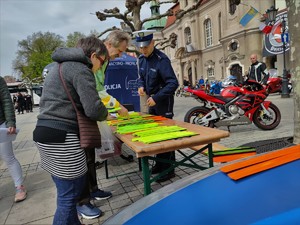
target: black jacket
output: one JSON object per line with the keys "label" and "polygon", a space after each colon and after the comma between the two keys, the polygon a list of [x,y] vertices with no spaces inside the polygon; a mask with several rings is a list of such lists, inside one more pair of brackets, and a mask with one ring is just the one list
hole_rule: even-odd
{"label": "black jacket", "polygon": [[266,64],[262,62],[258,62],[258,61],[254,63],[249,67],[248,80],[254,80],[258,82],[265,83],[267,82],[269,75],[268,71],[266,67]]}
{"label": "black jacket", "polygon": [[155,48],[154,49],[153,53],[147,58],[142,55],[139,58],[139,74],[138,87],[143,87],[147,95],[151,96],[155,102],[161,101],[169,96],[173,96],[175,92],[179,85],[175,74],[170,61],[168,57],[162,52]]}

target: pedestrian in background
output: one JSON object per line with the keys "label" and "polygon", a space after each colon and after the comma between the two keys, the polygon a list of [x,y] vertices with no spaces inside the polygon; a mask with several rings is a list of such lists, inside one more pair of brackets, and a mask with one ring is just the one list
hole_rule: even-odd
{"label": "pedestrian in background", "polygon": [[199,80],[199,86],[204,85],[204,80],[202,75]]}
{"label": "pedestrian in background", "polygon": [[17,101],[17,97],[16,94],[14,94],[12,100],[13,98],[14,109],[16,110],[18,107]]}
{"label": "pedestrian in background", "polygon": [[94,73],[107,63],[109,58],[107,50],[103,42],[95,37],[88,37],[81,40],[76,48],[59,48],[52,54],[52,58],[55,63],[44,80],[43,94],[40,101],[40,110],[36,127],[33,133],[33,137],[39,150],[41,158],[41,167],[51,174],[57,190],[57,208],[54,216],[53,225],[81,225],[77,213],[76,205],[82,193],[87,182],[87,167],[85,150],[80,147],[78,122],[75,110],[63,86],[59,73],[59,64],[61,64],[61,70],[63,78],[72,97],[79,111],[80,111],[92,120],[97,121],[101,121],[106,120],[108,114],[107,110],[98,95],[96,88],[96,83]]}
{"label": "pedestrian in background", "polygon": [[[149,114],[163,116],[172,119],[174,115],[173,111],[174,101],[174,94],[179,85],[170,61],[168,57],[162,52],[154,47],[153,33],[156,31],[148,30],[140,30],[132,33],[136,36],[135,42],[141,53],[139,60],[139,67],[138,92],[140,96],[148,95],[147,104],[149,107]],[[157,174],[169,168],[170,163],[156,162],[155,166],[152,169],[152,174]],[[163,159],[171,160],[175,161],[175,151],[156,155],[156,157]],[[158,182],[162,182],[174,177],[176,176],[173,168],[171,171],[157,180]]]}
{"label": "pedestrian in background", "polygon": [[269,74],[265,63],[261,62],[260,63],[257,59],[257,55],[256,54],[252,54],[250,57],[251,65],[249,68],[248,76],[248,80],[253,80],[260,83],[265,84],[267,83],[269,76]]}
{"label": "pedestrian in background", "polygon": [[27,93],[24,97],[25,101],[25,104],[26,112],[32,112],[33,108],[32,103],[32,96],[28,94]]}
{"label": "pedestrian in background", "polygon": [[24,108],[25,102],[24,97],[22,93],[18,92],[17,97],[18,113],[19,115],[20,113],[24,114]]}
{"label": "pedestrian in background", "polygon": [[190,83],[188,79],[186,78],[188,77],[184,77],[183,84],[184,88],[188,88],[190,85]]}
{"label": "pedestrian in background", "polygon": [[[13,152],[13,148],[12,141],[5,142],[0,142],[0,154],[1,158],[5,163],[14,182],[16,190],[15,198],[15,202],[23,201],[27,197],[27,193],[25,188],[23,184],[24,179],[23,178],[22,170],[19,162],[16,158]],[[0,128],[6,128],[9,135],[16,133],[16,122],[15,109],[6,83],[4,79],[0,75]]]}

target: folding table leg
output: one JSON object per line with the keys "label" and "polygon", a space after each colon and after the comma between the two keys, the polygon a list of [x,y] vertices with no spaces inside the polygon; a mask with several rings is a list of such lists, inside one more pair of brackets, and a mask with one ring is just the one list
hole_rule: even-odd
{"label": "folding table leg", "polygon": [[145,196],[151,193],[151,189],[150,176],[149,164],[148,157],[143,157],[141,158],[142,166],[142,170],[144,181],[144,196]]}
{"label": "folding table leg", "polygon": [[208,155],[209,163],[209,167],[213,167],[214,166],[213,161],[213,154],[212,143],[208,144]]}
{"label": "folding table leg", "polygon": [[105,171],[106,179],[109,179],[108,171],[108,167],[107,160],[105,160],[104,163],[105,167]]}

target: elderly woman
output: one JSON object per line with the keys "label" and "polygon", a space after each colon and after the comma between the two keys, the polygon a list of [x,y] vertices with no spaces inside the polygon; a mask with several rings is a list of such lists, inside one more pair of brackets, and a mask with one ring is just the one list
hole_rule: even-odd
{"label": "elderly woman", "polygon": [[94,73],[102,68],[102,66],[107,64],[108,57],[108,53],[106,48],[102,41],[95,37],[82,38],[78,43],[77,48],[59,48],[52,54],[52,58],[56,63],[51,69],[47,75],[44,84],[43,94],[40,103],[40,110],[36,127],[33,134],[33,137],[39,150],[41,158],[41,167],[50,173],[57,189],[57,208],[54,217],[53,224],[58,225],[77,225],[81,224],[77,216],[76,204],[86,182],[87,164],[84,150],[80,147],[78,123],[75,110],[64,88],[59,75],[59,64],[61,64],[61,70],[63,78],[70,93],[78,109],[88,117],[93,120],[98,121],[102,121],[106,119],[108,114],[107,110],[99,98],[96,86]]}

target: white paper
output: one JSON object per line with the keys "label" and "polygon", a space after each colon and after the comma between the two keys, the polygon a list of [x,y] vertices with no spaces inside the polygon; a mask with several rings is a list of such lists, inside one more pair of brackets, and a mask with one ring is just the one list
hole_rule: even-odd
{"label": "white paper", "polygon": [[[8,134],[8,128],[0,128],[0,143],[14,141],[16,138],[17,134]],[[16,133],[20,132],[19,131],[19,129],[16,129]]]}

